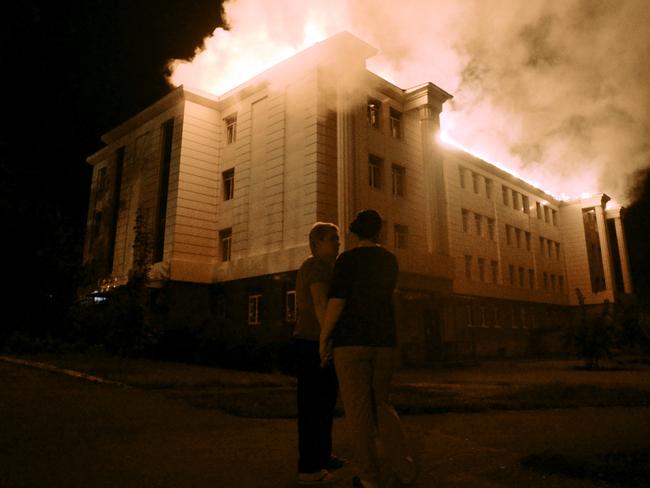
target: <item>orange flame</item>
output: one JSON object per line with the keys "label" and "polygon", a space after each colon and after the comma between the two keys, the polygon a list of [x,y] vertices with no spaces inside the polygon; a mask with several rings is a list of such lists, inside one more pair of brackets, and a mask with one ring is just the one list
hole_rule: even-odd
{"label": "orange flame", "polygon": [[[217,28],[196,51],[192,60],[173,60],[169,65],[170,73],[169,82],[176,86],[182,85],[221,96],[280,62],[342,30],[347,30],[373,44],[372,35],[368,35],[368,26],[360,27],[349,13],[347,0],[331,0],[327,2],[303,2],[299,0],[285,0],[271,7],[260,0],[225,1],[224,6],[229,29]],[[541,165],[525,166],[509,148],[516,144],[518,133],[515,127],[504,127],[506,117],[488,106],[475,106],[460,112],[447,112],[447,106],[441,118],[441,140],[488,162],[560,200],[576,198],[579,193],[595,193],[598,186],[598,175],[595,168],[592,173],[582,167],[579,172],[568,169],[563,172],[557,170],[569,167],[558,162],[551,168]],[[381,54],[369,60],[370,69],[395,85],[405,77],[411,83],[420,63],[390,63]],[[435,52],[453,72],[446,80],[456,79],[463,64],[461,55],[448,50]],[[479,147],[470,147],[460,142],[470,140]],[[501,127],[492,127],[497,119],[501,121]],[[482,137],[476,137],[477,130],[482,132]],[[468,127],[468,119],[474,127]],[[431,80],[422,79],[418,83]]]}

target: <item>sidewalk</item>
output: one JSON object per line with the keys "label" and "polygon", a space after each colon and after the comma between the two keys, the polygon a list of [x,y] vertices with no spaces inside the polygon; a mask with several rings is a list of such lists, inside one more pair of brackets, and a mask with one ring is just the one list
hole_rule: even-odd
{"label": "sidewalk", "polygon": [[[393,383],[393,403],[401,414],[418,414],[460,412],[479,412],[493,410],[523,410],[556,408],[646,406],[650,405],[650,364],[637,364],[613,365],[609,370],[593,371],[580,370],[580,361],[558,360],[551,361],[512,360],[508,361],[486,361],[475,366],[423,369],[404,369],[396,372]],[[78,354],[57,356],[4,357],[5,361],[30,363],[35,367],[96,381],[101,381],[148,390],[159,390],[171,398],[184,400],[194,407],[219,410],[238,416],[264,418],[295,418],[295,378],[277,373],[246,372],[168,362],[116,358],[106,355],[86,355]]]}

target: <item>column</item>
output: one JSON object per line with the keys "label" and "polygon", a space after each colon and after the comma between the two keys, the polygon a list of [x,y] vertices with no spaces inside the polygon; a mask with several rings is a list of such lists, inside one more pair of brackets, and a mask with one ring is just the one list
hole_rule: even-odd
{"label": "column", "polygon": [[613,293],[614,289],[613,276],[613,272],[611,254],[609,246],[607,228],[604,214],[603,205],[596,205],[595,208],[598,233],[605,278],[606,289]]}
{"label": "column", "polygon": [[426,231],[427,245],[429,253],[444,254],[449,254],[449,242],[447,230],[446,197],[442,159],[439,153],[435,137],[439,128],[438,117],[440,112],[429,105],[419,107],[423,155],[426,207]]}
{"label": "column", "polygon": [[618,247],[623,281],[624,291],[627,295],[633,293],[633,289],[630,269],[629,258],[627,250],[627,246],[622,223],[620,216],[614,218],[617,241]]}
{"label": "column", "polygon": [[341,249],[346,251],[349,240],[349,234],[348,227],[353,217],[353,212],[355,211],[354,202],[355,133],[353,112],[354,108],[353,96],[348,84],[343,81],[339,80],[337,91],[337,189],[338,223],[340,230]]}

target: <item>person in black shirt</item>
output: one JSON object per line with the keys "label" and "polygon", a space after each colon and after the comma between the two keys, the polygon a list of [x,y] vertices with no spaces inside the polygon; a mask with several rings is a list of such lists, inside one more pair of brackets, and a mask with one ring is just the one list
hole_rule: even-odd
{"label": "person in black shirt", "polygon": [[333,357],[347,422],[353,439],[355,456],[359,469],[359,477],[354,477],[353,486],[360,488],[375,488],[380,486],[380,473],[377,440],[380,445],[392,474],[405,484],[414,483],[416,475],[415,463],[409,452],[398,415],[388,401],[396,341],[396,330],[391,297],[397,282],[398,266],[396,257],[378,244],[382,221],[378,213],[372,209],[359,212],[348,229],[359,238],[357,247],[341,254],[336,261],[328,294],[329,298],[320,337],[320,353],[322,364],[327,364]]}

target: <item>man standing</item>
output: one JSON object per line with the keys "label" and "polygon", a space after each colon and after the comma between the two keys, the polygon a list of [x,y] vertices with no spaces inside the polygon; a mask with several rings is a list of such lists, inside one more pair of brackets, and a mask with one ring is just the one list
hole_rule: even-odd
{"label": "man standing", "polygon": [[297,365],[297,391],[299,458],[298,463],[298,484],[318,484],[331,482],[337,480],[329,471],[342,467],[344,461],[332,455],[332,425],[338,390],[338,384],[333,364],[321,368],[319,352],[320,325],[324,317],[333,267],[339,251],[339,229],[335,224],[318,222],[310,230],[309,241],[312,255],[304,261],[297,274],[296,291],[298,314],[294,333]]}

